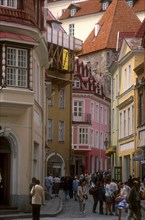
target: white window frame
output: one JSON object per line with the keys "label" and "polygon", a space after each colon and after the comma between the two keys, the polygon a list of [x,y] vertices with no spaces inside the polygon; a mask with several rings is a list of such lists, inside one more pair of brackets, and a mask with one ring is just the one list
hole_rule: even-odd
{"label": "white window frame", "polygon": [[123,136],[122,132],[123,130],[123,117],[122,112],[120,112],[119,117],[120,124],[119,122],[120,126],[120,138],[124,137]]}
{"label": "white window frame", "polygon": [[102,9],[103,11],[107,10],[108,6],[109,6],[109,2],[103,2],[102,5]]}
{"label": "white window frame", "polygon": [[63,142],[64,141],[65,131],[65,126],[64,121],[60,120],[59,121],[59,138],[58,136],[59,142]]}
{"label": "white window frame", "polygon": [[131,132],[130,128],[131,130],[131,111],[129,107],[127,111],[128,117],[128,134],[129,136]]}
{"label": "white window frame", "polygon": [[10,86],[26,88],[28,87],[28,51],[25,49],[11,47],[7,47],[7,59],[6,57],[7,66],[6,71],[7,69],[7,85]]}
{"label": "white window frame", "polygon": [[17,0],[0,0],[0,6],[12,8],[17,8]]}
{"label": "white window frame", "polygon": [[73,24],[69,24],[69,34],[70,36],[74,36],[75,29],[75,25]]}
{"label": "white window frame", "polygon": [[70,11],[70,16],[73,17],[74,16],[76,12],[76,8],[71,8]]}
{"label": "white window frame", "polygon": [[80,88],[80,80],[78,79],[74,79],[73,87],[76,88]]}
{"label": "white window frame", "polygon": [[52,140],[53,138],[53,120],[52,119],[48,119],[48,140]]}
{"label": "white window frame", "polygon": [[79,130],[79,144],[82,145],[88,145],[88,128],[86,127],[80,127]]}
{"label": "white window frame", "polygon": [[131,8],[133,7],[133,0],[128,0],[130,1],[127,1],[128,6]]}
{"label": "white window frame", "polygon": [[62,109],[64,108],[65,104],[65,93],[64,89],[60,89],[59,94],[59,108]]}
{"label": "white window frame", "polygon": [[83,117],[83,110],[84,102],[80,100],[74,100],[73,103],[73,115],[74,119],[78,121],[82,121]]}

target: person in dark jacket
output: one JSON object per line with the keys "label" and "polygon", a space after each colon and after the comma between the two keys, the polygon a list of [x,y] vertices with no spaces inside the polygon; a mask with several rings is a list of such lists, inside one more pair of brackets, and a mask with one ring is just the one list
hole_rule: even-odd
{"label": "person in dark jacket", "polygon": [[98,194],[99,208],[99,214],[104,214],[103,211],[103,203],[105,199],[105,193],[104,182],[102,181],[98,183]]}
{"label": "person in dark jacket", "polygon": [[[31,192],[31,191],[34,185],[35,187],[36,184],[36,179],[37,181],[36,177],[32,177],[32,181],[29,186],[29,192]],[[32,204],[32,197],[31,193],[28,195],[30,195],[29,198],[29,203]]]}
{"label": "person in dark jacket", "polygon": [[139,189],[140,189],[140,185],[138,181],[134,181],[133,184],[133,186],[130,191],[128,197],[128,211],[127,220],[135,219],[140,220],[141,220],[141,208],[140,201],[141,197]]}

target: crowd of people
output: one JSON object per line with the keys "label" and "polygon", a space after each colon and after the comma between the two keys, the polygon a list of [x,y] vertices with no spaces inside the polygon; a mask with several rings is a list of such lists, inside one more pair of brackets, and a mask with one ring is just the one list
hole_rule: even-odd
{"label": "crowd of people", "polygon": [[45,188],[41,187],[39,181],[34,177],[30,186],[30,202],[32,205],[32,213],[34,217],[33,220],[38,220],[40,215],[40,208],[43,203],[45,199],[52,199],[53,193],[56,198],[59,194],[59,190],[63,190],[66,203],[70,199],[74,199],[74,202],[77,201],[79,206],[80,213],[85,213],[86,209],[87,202],[88,196],[92,196],[93,200],[92,212],[96,214],[97,207],[98,205],[99,215],[114,215],[118,216],[118,220],[122,220],[121,219],[122,210],[127,212],[127,220],[135,219],[136,220],[141,220],[141,208],[140,203],[141,199],[145,199],[145,177],[141,180],[138,178],[133,178],[130,176],[126,182],[118,182],[114,179],[111,180],[110,172],[97,172],[92,175],[84,174],[83,173],[79,176],[76,175],[72,177],[68,175],[63,177],[49,175],[45,177]]}

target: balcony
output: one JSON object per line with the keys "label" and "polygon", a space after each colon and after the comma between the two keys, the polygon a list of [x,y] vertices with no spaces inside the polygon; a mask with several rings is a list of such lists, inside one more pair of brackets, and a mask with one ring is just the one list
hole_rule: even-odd
{"label": "balcony", "polygon": [[72,148],[75,152],[79,151],[83,152],[82,151],[86,152],[87,151],[91,151],[91,149],[90,145],[87,145],[83,144],[85,145],[78,144],[74,144],[73,143]]}
{"label": "balcony", "polygon": [[74,59],[75,53],[80,52],[82,49],[82,41],[72,36],[66,34],[65,32],[53,29],[53,28],[48,27],[47,30],[47,35],[48,51],[48,55],[50,62],[49,68],[47,69],[53,70],[57,70],[64,73],[66,72],[66,73],[70,72],[71,74],[74,70]]}
{"label": "balcony", "polygon": [[73,114],[72,117],[72,122],[75,123],[89,124],[91,124],[91,114],[81,114],[80,116],[78,115]]}

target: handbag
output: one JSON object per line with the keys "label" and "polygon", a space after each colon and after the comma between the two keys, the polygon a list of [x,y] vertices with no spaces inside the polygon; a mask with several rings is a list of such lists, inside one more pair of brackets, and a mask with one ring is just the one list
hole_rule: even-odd
{"label": "handbag", "polygon": [[89,194],[91,195],[95,194],[98,190],[97,188],[93,187],[92,186],[89,190]]}

